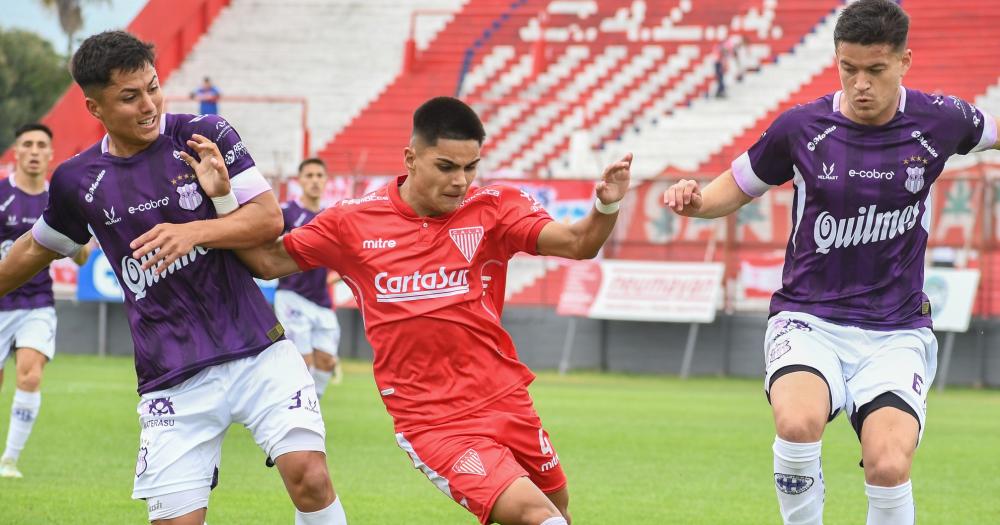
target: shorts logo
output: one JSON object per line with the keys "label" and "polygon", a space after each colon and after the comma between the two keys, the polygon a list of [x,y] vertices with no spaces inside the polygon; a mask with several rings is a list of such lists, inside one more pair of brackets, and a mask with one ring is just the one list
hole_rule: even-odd
{"label": "shorts logo", "polygon": [[790,342],[786,339],[779,342],[773,343],[769,351],[768,364],[772,363],[787,353],[791,350]]}
{"label": "shorts logo", "polygon": [[307,410],[319,414],[319,409],[318,400],[314,398],[307,398],[304,404],[303,402],[301,389],[290,399],[294,403],[288,407],[288,410],[298,409],[303,407]]}
{"label": "shorts logo", "polygon": [[476,226],[449,230],[449,235],[454,243],[470,264],[476,252],[484,235],[484,228],[480,226]]}
{"label": "shorts logo", "polygon": [[793,475],[789,474],[775,473],[774,476],[777,489],[785,494],[794,495],[802,494],[814,485],[814,478],[806,476]]}
{"label": "shorts logo", "polygon": [[172,403],[169,398],[156,398],[149,402],[148,407],[148,414],[154,416],[174,415],[175,413]]}
{"label": "shorts logo", "polygon": [[465,452],[453,466],[453,471],[457,473],[484,476],[486,475],[486,471],[480,457],[476,451],[470,448]]}
{"label": "shorts logo", "polygon": [[137,477],[141,476],[146,470],[148,466],[147,462],[148,448],[144,446],[139,449],[135,470],[135,473]]}
{"label": "shorts logo", "polygon": [[922,394],[923,379],[918,373],[914,373],[913,377],[912,388],[918,395]]}
{"label": "shorts logo", "polygon": [[811,331],[811,328],[807,322],[794,319],[780,319],[775,322],[775,332],[774,339],[777,339],[786,334],[794,330]]}

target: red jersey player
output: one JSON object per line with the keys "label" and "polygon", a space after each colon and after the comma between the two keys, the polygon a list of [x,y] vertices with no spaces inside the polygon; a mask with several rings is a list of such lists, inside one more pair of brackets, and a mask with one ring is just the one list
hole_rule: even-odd
{"label": "red jersey player", "polygon": [[458,99],[439,97],[426,102],[415,112],[412,139],[404,154],[407,174],[363,198],[345,200],[319,214],[311,223],[290,232],[275,243],[239,254],[253,271],[266,279],[324,266],[336,270],[353,291],[363,316],[367,336],[374,350],[374,371],[378,389],[395,425],[397,443],[440,490],[475,514],[483,524],[561,525],[569,524],[567,483],[557,455],[535,411],[526,387],[535,377],[518,359],[512,340],[500,324],[508,259],[518,252],[578,259],[594,258],[614,227],[619,203],[629,187],[631,154],[606,168],[596,188],[597,200],[589,216],[569,226],[555,222],[528,193],[507,186],[487,186],[468,193],[476,174],[485,132],[476,112]]}

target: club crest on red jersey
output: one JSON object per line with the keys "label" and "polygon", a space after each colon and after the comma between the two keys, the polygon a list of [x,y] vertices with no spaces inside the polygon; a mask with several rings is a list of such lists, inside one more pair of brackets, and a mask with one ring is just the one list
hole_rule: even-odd
{"label": "club crest on red jersey", "polygon": [[480,457],[476,451],[470,448],[465,452],[453,466],[453,470],[457,473],[484,476],[486,475],[486,471]]}
{"label": "club crest on red jersey", "polygon": [[449,230],[449,235],[454,243],[470,264],[479,246],[484,235],[484,228],[481,226],[452,229]]}

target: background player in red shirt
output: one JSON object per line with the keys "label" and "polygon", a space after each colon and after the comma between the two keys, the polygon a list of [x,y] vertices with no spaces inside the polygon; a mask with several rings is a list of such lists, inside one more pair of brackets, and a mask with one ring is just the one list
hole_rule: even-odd
{"label": "background player in red shirt", "polygon": [[534,409],[526,387],[535,377],[518,359],[511,339],[501,324],[507,261],[517,252],[579,259],[594,258],[614,227],[620,202],[629,187],[631,154],[606,168],[597,186],[595,207],[586,218],[568,226],[555,222],[528,193],[506,186],[488,186],[469,192],[476,175],[485,131],[473,109],[455,98],[440,97],[428,101],[415,112],[412,140],[403,152],[407,174],[363,198],[345,200],[319,214],[312,222],[285,235],[279,242],[239,253],[243,260],[257,275],[272,278],[323,266],[336,270],[355,293],[375,355],[374,370],[377,384],[388,412],[394,419],[397,441],[414,463],[443,492],[475,514],[482,523],[554,525],[568,524],[568,492],[560,461]]}

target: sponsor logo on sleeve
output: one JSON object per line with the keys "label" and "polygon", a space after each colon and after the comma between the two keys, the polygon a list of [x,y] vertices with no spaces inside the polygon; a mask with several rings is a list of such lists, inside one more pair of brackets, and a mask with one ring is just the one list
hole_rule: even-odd
{"label": "sponsor logo on sleeve", "polygon": [[4,204],[0,204],[0,212],[5,212],[10,205],[14,200],[15,199],[15,195],[11,194],[3,203]]}
{"label": "sponsor logo on sleeve", "polygon": [[826,138],[837,129],[836,124],[825,129],[824,131],[817,135],[811,140],[807,142],[806,146],[809,151],[815,151],[816,147]]}
{"label": "sponsor logo on sleeve", "polygon": [[94,195],[106,173],[106,170],[101,170],[101,172],[96,176],[95,180],[89,187],[83,199],[88,203],[92,203],[94,199]]}

